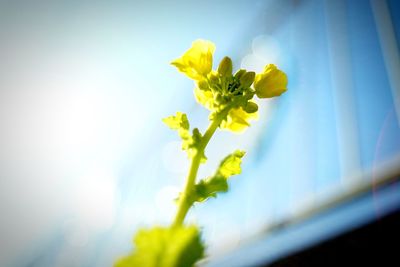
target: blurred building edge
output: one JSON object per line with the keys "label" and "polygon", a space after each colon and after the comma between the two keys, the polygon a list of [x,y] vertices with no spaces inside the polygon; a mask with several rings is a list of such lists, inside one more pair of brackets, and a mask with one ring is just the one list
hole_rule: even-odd
{"label": "blurred building edge", "polygon": [[346,1],[342,0],[336,1],[325,1],[325,6],[328,46],[328,50],[333,90],[333,98],[335,110],[335,117],[337,124],[337,134],[339,151],[340,174],[343,183],[351,183],[356,182],[350,177],[357,177],[356,173],[361,170],[360,153],[359,141],[357,135],[356,106],[354,90],[354,83],[351,64],[350,40],[349,35],[346,5]]}
{"label": "blurred building edge", "polygon": [[210,262],[207,266],[211,267],[216,266],[317,266],[347,266],[368,264],[374,266],[396,266],[400,265],[400,259],[396,254],[400,238],[400,231],[398,227],[400,220],[400,156],[381,165],[375,172],[376,176],[373,181],[359,177],[360,182],[342,190],[336,196],[309,209],[304,210],[291,218],[271,225],[264,232],[245,241],[240,248]]}
{"label": "blurred building edge", "polygon": [[[367,142],[371,146],[373,123],[362,126],[364,120],[369,120],[367,109],[359,99],[372,92],[363,90],[370,80],[364,68],[370,68],[380,72],[373,74],[389,81],[387,86],[380,84],[381,88],[369,96],[370,110],[391,109],[395,111],[393,123],[400,123],[400,62],[398,40],[398,18],[395,18],[389,4],[393,5],[394,1],[376,0],[354,2],[342,0],[327,0],[322,3],[324,8],[328,57],[337,136],[339,165],[341,181],[334,194],[327,197],[317,194],[315,203],[305,209],[297,209],[295,213],[283,220],[270,224],[265,231],[243,241],[239,248],[217,258],[211,259],[207,266],[347,266],[364,264],[375,266],[400,266],[400,259],[396,254],[400,236],[400,180],[400,154],[398,148],[392,145],[395,151],[394,155],[372,160],[368,158]],[[371,15],[376,32],[384,69],[372,65],[364,66],[358,63],[377,63],[373,60],[364,60],[373,53],[360,58],[358,49],[368,53],[368,46],[358,47],[363,40],[351,35],[363,25],[361,19],[353,17],[351,23],[349,18],[355,12],[355,8],[362,5],[365,9],[358,11],[367,17]],[[374,106],[387,88],[390,97],[388,106]],[[292,1],[293,14],[303,4],[317,1]],[[389,142],[395,144],[393,139]]]}
{"label": "blurred building edge", "polygon": [[371,0],[371,5],[377,27],[378,35],[379,37],[385,64],[394,101],[397,119],[400,126],[400,76],[398,75],[400,72],[400,62],[399,47],[396,41],[396,37],[393,23],[391,17],[387,2],[385,1]]}

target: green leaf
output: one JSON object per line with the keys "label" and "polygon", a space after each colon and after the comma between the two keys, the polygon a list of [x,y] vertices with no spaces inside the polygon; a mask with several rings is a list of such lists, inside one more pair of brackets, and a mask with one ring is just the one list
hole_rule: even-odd
{"label": "green leaf", "polygon": [[177,112],[175,116],[170,116],[163,119],[163,122],[172,129],[177,131],[182,140],[182,150],[187,151],[188,157],[193,158],[198,151],[202,151],[202,163],[206,161],[206,158],[203,150],[199,149],[201,144],[202,136],[198,128],[194,128],[191,135],[190,132],[190,126],[189,122],[185,113]]}
{"label": "green leaf", "polygon": [[[186,114],[181,112],[176,112],[176,116],[170,116],[162,120],[167,126],[174,130],[177,130],[179,135],[183,141],[184,142],[188,142],[191,140],[191,137],[189,129],[190,129],[190,125]],[[184,143],[182,147],[185,151],[185,143]]]}
{"label": "green leaf", "polygon": [[227,180],[231,175],[236,175],[241,173],[241,169],[240,165],[241,163],[241,159],[245,154],[245,152],[240,150],[236,150],[235,152],[229,155],[223,159],[217,171],[217,173],[226,178]]}
{"label": "green leaf", "polygon": [[164,123],[172,129],[175,130],[184,130],[189,131],[190,125],[186,114],[181,112],[176,112],[176,115],[174,116],[170,116],[162,120]]}
{"label": "green leaf", "polygon": [[216,197],[218,193],[223,192],[227,192],[228,190],[228,186],[227,179],[221,176],[215,175],[211,177],[210,178],[201,180],[198,184],[195,185],[193,192],[189,199],[192,203],[197,202],[202,202],[206,200],[211,197]]}
{"label": "green leaf", "polygon": [[204,246],[201,241],[199,229],[195,226],[181,226],[177,227],[154,227],[150,229],[142,229],[138,231],[134,239],[135,249],[132,254],[120,259],[115,265],[115,267],[191,267],[200,259],[204,256]]}
{"label": "green leaf", "polygon": [[216,197],[217,193],[226,192],[228,191],[228,186],[227,179],[234,175],[241,174],[241,160],[245,153],[246,152],[238,150],[224,158],[221,162],[215,174],[207,179],[202,180],[194,186],[194,188],[189,197],[189,201],[192,203],[197,202],[202,202],[212,197]]}

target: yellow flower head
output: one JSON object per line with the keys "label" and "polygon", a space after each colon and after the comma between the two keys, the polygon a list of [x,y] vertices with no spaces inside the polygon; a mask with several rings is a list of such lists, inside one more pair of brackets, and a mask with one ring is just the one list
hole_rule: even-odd
{"label": "yellow flower head", "polygon": [[267,65],[262,73],[256,75],[254,72],[241,69],[232,75],[233,67],[232,60],[228,57],[224,57],[221,61],[217,70],[212,70],[213,60],[213,54],[215,50],[215,46],[212,42],[200,39],[193,42],[191,48],[186,51],[182,56],[171,63],[174,66],[181,72],[195,81],[195,85],[194,94],[197,101],[211,112],[209,120],[213,120],[219,116],[220,124],[220,128],[236,132],[241,132],[250,126],[250,120],[258,119],[258,105],[251,100],[256,95],[260,98],[268,98],[278,96],[287,90],[287,78],[285,73],[272,64]]}
{"label": "yellow flower head", "polygon": [[248,113],[245,111],[240,107],[239,108],[231,109],[228,114],[227,119],[221,122],[220,128],[223,129],[238,133],[243,132],[246,128],[250,126],[250,120],[254,120],[258,119],[258,112]]}
{"label": "yellow flower head", "polygon": [[213,106],[214,99],[212,91],[208,90],[203,90],[196,86],[194,92],[197,102],[201,104],[205,107],[210,110],[214,107]]}
{"label": "yellow flower head", "polygon": [[204,40],[197,40],[192,43],[192,47],[184,53],[182,57],[174,60],[171,64],[178,68],[179,71],[185,74],[189,77],[194,80],[201,80],[205,78],[207,74],[211,72],[213,60],[213,54],[215,50],[215,46],[212,42]]}
{"label": "yellow flower head", "polygon": [[283,93],[287,90],[286,85],[287,87],[287,77],[285,73],[277,68],[274,64],[270,64],[265,67],[264,72],[256,75],[254,82],[254,86],[256,94],[259,98],[269,98],[281,95]]}

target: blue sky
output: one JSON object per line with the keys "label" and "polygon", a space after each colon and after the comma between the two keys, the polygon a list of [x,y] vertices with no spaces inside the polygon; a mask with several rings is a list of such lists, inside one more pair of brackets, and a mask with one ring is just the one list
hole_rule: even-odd
{"label": "blue sky", "polygon": [[[31,266],[109,266],[115,258],[131,248],[131,237],[138,226],[168,223],[175,212],[172,200],[183,184],[187,163],[184,153],[179,150],[178,137],[161,123],[161,119],[178,111],[187,112],[192,125],[205,129],[207,125],[207,111],[194,102],[192,82],[174,69],[168,62],[178,57],[198,38],[211,40],[216,44],[215,65],[227,54],[233,58],[235,70],[241,67],[259,71],[264,64],[275,63],[289,75],[289,90],[280,99],[261,102],[260,118],[246,133],[239,135],[222,132],[215,136],[207,153],[210,162],[199,171],[202,177],[210,174],[225,155],[238,148],[248,151],[243,164],[243,174],[232,178],[230,192],[195,208],[188,218],[204,227],[204,236],[210,245],[209,254],[214,255],[238,245],[240,241],[264,226],[330,196],[331,192],[342,185],[354,174],[371,171],[382,162],[398,154],[400,150],[400,133],[385,61],[373,11],[369,1],[304,1],[294,6],[289,1],[148,1],[141,3],[133,1],[94,2],[68,1],[42,3],[4,2],[0,4],[0,32],[3,37],[0,46],[0,122],[2,126],[0,141],[1,212],[0,233],[8,243],[0,242],[0,265]],[[388,1],[397,40],[399,35],[399,21],[394,1]]]}

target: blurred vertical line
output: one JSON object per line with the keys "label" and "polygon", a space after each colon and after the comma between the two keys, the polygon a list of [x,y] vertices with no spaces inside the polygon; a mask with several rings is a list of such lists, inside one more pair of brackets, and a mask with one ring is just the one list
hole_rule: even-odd
{"label": "blurred vertical line", "polygon": [[370,2],[375,21],[383,56],[384,62],[386,69],[391,89],[396,112],[397,119],[400,126],[400,57],[394,29],[391,17],[388,6],[386,0],[371,0]]}
{"label": "blurred vertical line", "polygon": [[326,0],[325,5],[326,25],[327,29],[328,47],[331,81],[332,83],[336,123],[339,148],[339,155],[340,171],[342,183],[346,184],[356,182],[359,173],[361,169],[360,156],[360,152],[354,95],[354,87],[352,77],[351,56],[348,32],[348,20],[345,0],[336,0],[332,1]]}

